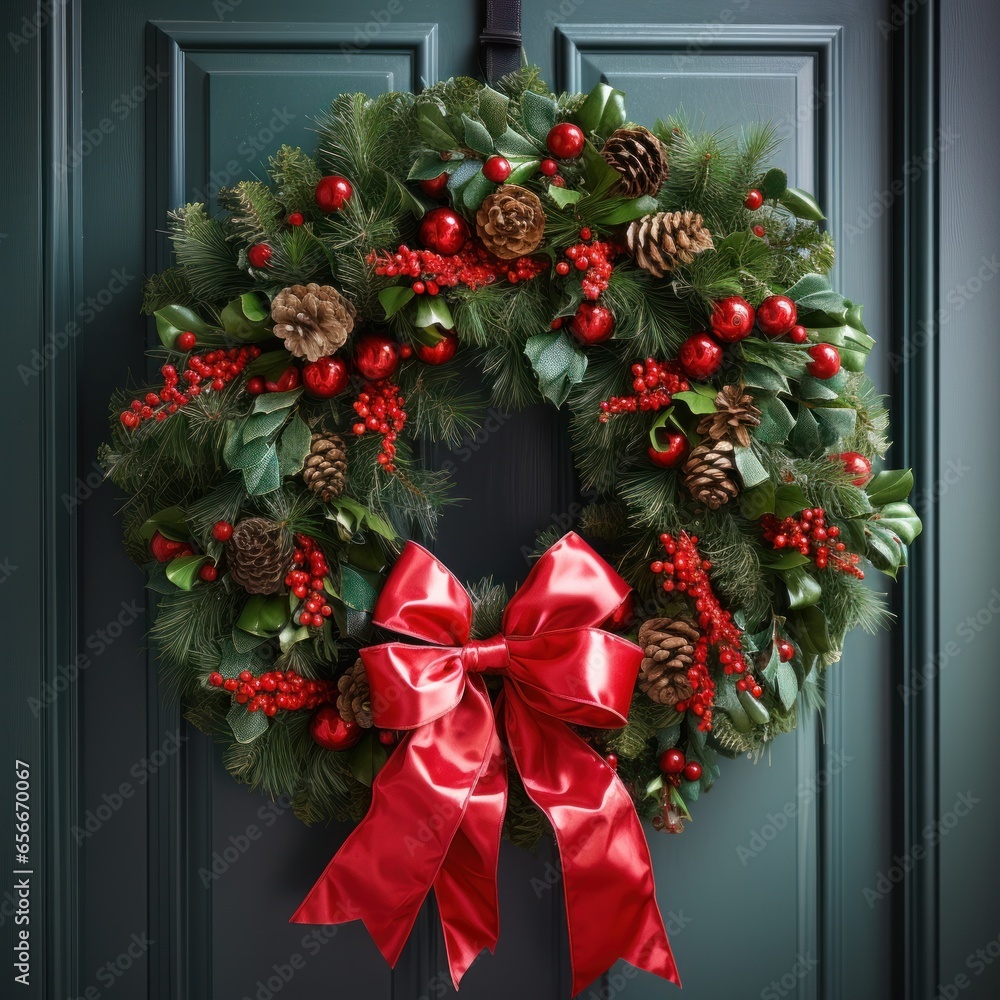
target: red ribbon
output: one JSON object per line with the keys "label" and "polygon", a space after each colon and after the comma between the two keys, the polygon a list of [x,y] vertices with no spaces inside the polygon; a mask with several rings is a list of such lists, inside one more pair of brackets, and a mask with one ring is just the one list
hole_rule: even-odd
{"label": "red ribbon", "polygon": [[[566,724],[611,729],[625,724],[642,653],[634,644],[599,627],[617,621],[630,594],[628,584],[578,536],[570,532],[543,554],[506,608],[500,634],[488,640],[469,640],[473,607],[462,585],[429,551],[409,541],[391,571],[374,609],[374,624],[430,644],[420,645],[392,642],[360,650],[371,687],[373,720],[378,727],[408,731],[374,782],[371,809],[331,861],[293,917],[292,922],[329,924],[361,919],[390,965],[395,965],[430,887],[434,887],[455,987],[483,947],[493,951],[498,937],[497,861],[507,793],[507,774],[501,732],[528,794],[553,825],[560,853],[575,996],[620,958],[680,985],[656,899],[648,847],[628,791],[602,757]],[[481,674],[501,673],[505,686],[493,707]]]}

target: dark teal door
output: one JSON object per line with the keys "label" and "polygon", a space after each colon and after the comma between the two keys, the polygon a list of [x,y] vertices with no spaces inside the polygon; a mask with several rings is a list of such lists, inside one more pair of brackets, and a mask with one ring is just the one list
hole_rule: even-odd
{"label": "dark teal door", "polygon": [[[13,123],[2,154],[9,193],[0,231],[8,310],[8,391],[1,395],[7,478],[24,486],[9,498],[0,580],[9,648],[10,758],[29,759],[37,782],[40,867],[36,905],[40,948],[31,985],[10,996],[219,1000],[331,997],[426,1000],[451,994],[439,933],[429,916],[419,924],[396,972],[387,969],[359,924],[327,931],[285,923],[346,831],[303,828],[284,801],[268,802],[233,784],[214,748],[162,702],[144,636],[146,592],[118,544],[117,497],[95,470],[110,390],[145,362],[138,279],[166,264],[165,212],[252,174],[279,143],[311,145],[311,121],[338,91],[410,89],[456,73],[478,74],[479,5],[462,0],[284,0],[145,0],[42,3],[5,3],[3,80]],[[990,652],[997,589],[995,412],[996,184],[974,164],[998,159],[989,113],[975,108],[997,92],[996,21],[987,0],[878,3],[733,0],[729,3],[554,0],[525,5],[524,47],[556,89],[583,90],[603,79],[628,92],[630,114],[645,122],[681,109],[705,127],[737,129],[749,119],[772,118],[786,139],[779,165],[823,202],[840,250],[837,286],[867,306],[866,320],[880,338],[875,380],[898,394],[899,464],[915,461],[926,527],[898,607],[904,617],[891,635],[853,637],[833,678],[823,722],[782,740],[764,762],[734,761],[681,838],[649,832],[660,897],[688,995],[694,998],[835,998],[995,996],[1000,977],[995,959],[998,884],[991,840],[1000,815],[991,763],[998,683]],[[568,526],[578,496],[562,426],[556,414],[541,409],[502,420],[457,463],[458,493],[471,499],[448,516],[437,550],[460,577],[523,577],[521,547],[549,525]],[[480,959],[462,985],[469,1000],[565,998],[570,994],[560,890],[552,850],[503,852],[501,864],[503,931],[496,957]],[[670,987],[621,967],[583,996],[653,998]],[[962,794],[976,801],[952,831],[944,825]],[[0,934],[7,955],[14,923],[4,903]]]}

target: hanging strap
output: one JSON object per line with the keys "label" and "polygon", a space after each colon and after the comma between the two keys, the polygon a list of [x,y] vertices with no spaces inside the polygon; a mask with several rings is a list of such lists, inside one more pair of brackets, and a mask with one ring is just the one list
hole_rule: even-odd
{"label": "hanging strap", "polygon": [[522,39],[521,32],[522,6],[520,0],[486,0],[485,25],[480,40],[484,48],[484,63],[486,80],[491,83],[520,68]]}

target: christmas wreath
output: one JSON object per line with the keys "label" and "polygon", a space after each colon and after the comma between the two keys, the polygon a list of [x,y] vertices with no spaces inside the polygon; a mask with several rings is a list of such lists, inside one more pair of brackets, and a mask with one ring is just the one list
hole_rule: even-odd
{"label": "christmas wreath", "polygon": [[[647,128],[628,122],[622,93],[601,83],[588,94],[552,94],[531,69],[489,86],[461,77],[413,94],[341,95],[318,123],[318,153],[283,146],[270,160],[268,180],[244,181],[218,195],[218,213],[190,203],[169,217],[176,265],[146,280],[143,308],[155,318],[161,383],[116,394],[104,467],[125,493],[125,544],[159,598],[153,631],[159,662],[192,723],[224,743],[224,764],[237,779],[272,795],[289,794],[301,820],[360,819],[371,806],[373,780],[409,737],[372,693],[371,661],[358,653],[388,637],[393,614],[373,610],[407,539],[429,540],[449,495],[448,475],[422,466],[416,441],[462,445],[490,404],[508,411],[542,400],[569,408],[571,448],[586,496],[577,527],[635,590],[634,614],[613,616],[639,643],[637,682],[617,728],[577,722],[572,730],[621,777],[639,815],[674,833],[719,773],[719,758],[754,755],[823,701],[823,678],[851,628],[875,629],[888,617],[882,597],[861,581],[869,565],[894,577],[921,525],[907,501],[910,472],[872,469],[887,448],[885,406],[862,369],[872,345],[860,309],[826,280],[835,256],[818,204],[769,164],[777,144],[773,126],[699,134],[674,117]],[[491,666],[508,593],[488,579],[468,583],[468,644]],[[548,829],[543,813],[513,773],[503,832],[529,846]],[[487,669],[482,686],[495,701],[503,681]],[[557,540],[547,533],[536,540],[539,555]]]}

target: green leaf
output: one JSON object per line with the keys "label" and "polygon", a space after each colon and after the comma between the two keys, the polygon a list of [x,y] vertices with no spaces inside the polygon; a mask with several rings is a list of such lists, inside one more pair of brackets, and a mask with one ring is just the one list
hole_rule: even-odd
{"label": "green leaf", "polygon": [[799,568],[810,563],[810,559],[799,551],[778,550],[771,552],[766,552],[761,555],[760,562],[763,568],[776,572],[782,572],[786,570]]}
{"label": "green leaf", "polygon": [[531,362],[537,378],[541,394],[559,407],[566,400],[573,386],[582,381],[587,367],[587,355],[560,330],[531,336],[526,342],[524,352]]}
{"label": "green leaf", "polygon": [[479,159],[470,158],[461,162],[450,175],[447,184],[448,189],[455,198],[467,182],[476,175],[482,176],[481,171],[483,164]]}
{"label": "green leaf", "polygon": [[496,140],[496,148],[497,152],[508,158],[515,157],[538,157],[540,148],[534,143],[523,136],[509,126]]}
{"label": "green leaf", "polygon": [[775,495],[775,515],[781,519],[794,515],[811,505],[799,484],[795,483],[787,483],[777,487]]}
{"label": "green leaf", "polygon": [[276,635],[288,619],[290,614],[287,595],[251,595],[244,606],[242,611],[235,624],[237,628],[256,636],[265,637]]}
{"label": "green leaf", "polygon": [[139,531],[139,537],[148,542],[158,530],[165,537],[174,541],[187,541],[190,537],[190,531],[186,523],[184,512],[180,506],[171,506],[155,513],[143,523]]}
{"label": "green leaf", "polygon": [[277,445],[277,453],[280,476],[287,477],[295,475],[302,469],[305,460],[310,450],[312,434],[310,427],[297,413],[283,431]]}
{"label": "green leaf", "polygon": [[248,494],[252,496],[260,496],[274,491],[280,488],[281,482],[280,465],[276,450],[273,445],[269,445],[265,454],[259,462],[251,466],[243,468],[244,483]]}
{"label": "green leaf", "polygon": [[584,196],[584,192],[580,190],[574,190],[550,184],[548,188],[548,194],[559,208],[563,209],[571,205],[578,203]]}
{"label": "green leaf", "polygon": [[411,287],[400,285],[395,285],[384,288],[379,292],[378,299],[383,308],[386,320],[390,318],[407,305],[415,296]]}
{"label": "green leaf", "polygon": [[417,110],[417,124],[420,135],[430,147],[439,151],[450,151],[456,149],[459,145],[457,138],[452,132],[443,109],[436,103],[432,101],[426,101],[419,104]]}
{"label": "green leaf", "polygon": [[748,519],[756,521],[764,515],[774,511],[775,487],[770,479],[750,489],[744,489],[739,496],[739,503],[744,516]]}
{"label": "green leaf", "polygon": [[716,408],[714,401],[715,391],[709,396],[698,390],[686,390],[674,394],[672,398],[684,402],[691,412],[698,415],[714,413]]}
{"label": "green leaf", "polygon": [[756,185],[766,199],[777,199],[783,194],[787,187],[787,174],[782,170],[778,168],[770,168]]}
{"label": "green leaf", "polygon": [[803,315],[813,311],[834,315],[840,322],[846,318],[846,298],[831,288],[810,293],[796,300],[797,311]]}
{"label": "green leaf", "polygon": [[350,537],[363,529],[369,528],[390,541],[395,540],[397,536],[395,531],[390,524],[377,514],[370,510],[362,504],[348,497],[342,496],[331,501],[331,505],[336,511],[335,518],[342,525]]}
{"label": "green leaf", "polygon": [[764,365],[753,362],[748,362],[742,366],[743,381],[747,386],[765,389],[775,392],[789,392],[790,388],[787,379],[777,371]]}
{"label": "green leaf", "polygon": [[166,566],[165,572],[167,577],[174,585],[183,590],[190,591],[198,579],[198,572],[202,565],[209,561],[209,556],[202,554],[198,554],[174,558]]}
{"label": "green leaf", "polygon": [[798,682],[795,671],[790,662],[783,662],[779,660],[776,676],[776,687],[779,699],[783,707],[787,710],[791,709],[798,695]]}
{"label": "green leaf", "polygon": [[203,343],[206,337],[211,339],[213,334],[217,334],[217,328],[209,325],[202,320],[198,315],[188,308],[180,305],[170,305],[157,310],[154,314],[157,332],[163,346],[174,349],[176,338],[183,332],[193,332]]}
{"label": "green leaf", "polygon": [[589,218],[597,224],[609,226],[620,225],[656,211],[658,207],[656,199],[651,196],[646,195],[633,199],[609,199],[592,209],[589,213]]}
{"label": "green leaf", "polygon": [[477,210],[488,195],[495,191],[495,185],[482,172],[471,177],[462,189],[462,201],[465,207],[473,211]]}
{"label": "green leaf", "polygon": [[229,337],[242,342],[252,342],[266,339],[272,336],[269,307],[265,305],[267,300],[260,293],[247,292],[229,302],[221,312],[220,317],[224,330]]}
{"label": "green leaf", "polygon": [[797,218],[818,222],[824,220],[825,216],[813,196],[801,189],[789,187],[783,192],[779,199],[780,204],[793,214]]}
{"label": "green leaf", "polygon": [[426,153],[417,157],[413,163],[407,175],[407,180],[428,180],[436,178],[443,172],[448,171],[449,163],[441,160],[440,155],[436,153]]}
{"label": "green leaf", "polygon": [[377,574],[348,565],[344,565],[341,569],[341,584],[340,599],[347,607],[357,611],[372,612],[377,597],[381,581],[381,577]]}
{"label": "green leaf", "polygon": [[543,143],[547,135],[557,120],[558,108],[556,101],[548,96],[527,91],[522,96],[520,102],[521,113],[524,125],[531,136]]}
{"label": "green leaf", "polygon": [[232,634],[232,642],[234,650],[237,654],[243,654],[251,652],[265,641],[267,637],[255,635],[246,631],[241,628],[234,627]]}
{"label": "green leaf", "polygon": [[465,141],[469,147],[485,156],[493,155],[494,149],[494,138],[483,124],[463,113],[462,118]]}
{"label": "green leaf", "polygon": [[600,154],[590,141],[585,143],[582,156],[589,203],[595,203],[619,183],[621,176]]}
{"label": "green leaf", "polygon": [[267,438],[283,424],[287,417],[287,412],[283,409],[265,413],[252,414],[243,422],[240,432],[242,441],[246,443],[261,438]]}
{"label": "green leaf", "polygon": [[911,505],[905,502],[894,502],[886,505],[882,508],[876,521],[880,526],[895,533],[905,544],[910,545],[920,533],[922,529],[921,520]]}
{"label": "green leaf", "polygon": [[353,776],[359,781],[370,787],[375,778],[388,759],[388,749],[376,738],[374,733],[368,732],[357,745],[350,750],[350,765]]}
{"label": "green leaf", "polygon": [[735,465],[743,482],[744,489],[751,489],[769,479],[769,474],[760,462],[752,448],[737,447],[734,450]]}
{"label": "green leaf", "polygon": [[792,432],[790,440],[794,449],[803,455],[811,455],[822,449],[822,444],[818,424],[811,410],[806,407],[799,405],[798,413],[795,427]]}
{"label": "green leaf", "polygon": [[832,446],[853,433],[856,423],[857,413],[854,409],[838,407],[817,407],[812,411],[819,424],[822,441],[828,446]]}
{"label": "green leaf", "polygon": [[823,275],[816,273],[809,273],[804,276],[786,291],[786,295],[797,303],[807,296],[819,292],[827,291],[831,289],[830,281]]}
{"label": "green leaf", "polygon": [[839,398],[839,393],[829,385],[831,380],[821,380],[808,376],[803,376],[798,382],[798,395],[804,400],[834,400]]}
{"label": "green leaf", "polygon": [[512,154],[508,158],[511,165],[512,169],[507,182],[513,184],[520,183],[529,178],[535,173],[538,168],[540,161],[537,156],[530,157],[516,156]]}
{"label": "green leaf", "polygon": [[623,124],[625,120],[624,93],[602,82],[597,84],[591,91],[574,117],[576,123],[587,133],[596,132],[604,138]]}
{"label": "green leaf", "polygon": [[894,578],[901,566],[905,565],[907,553],[905,545],[894,531],[884,528],[876,522],[869,524],[866,534],[866,555],[872,565],[881,571]]}
{"label": "green leaf", "polygon": [[289,408],[293,405],[301,394],[301,389],[295,389],[282,392],[265,393],[256,397],[252,411],[254,413],[268,413]]}
{"label": "green leaf", "polygon": [[754,436],[765,443],[782,443],[786,441],[795,424],[795,420],[791,413],[782,401],[776,396],[756,397],[755,402],[761,412],[760,424],[754,432]]}
{"label": "green leaf", "polygon": [[738,698],[734,676],[725,674],[716,684],[715,707],[726,712],[736,730],[741,733],[749,732],[752,727],[751,721]]}
{"label": "green leaf", "polygon": [[455,321],[447,304],[441,296],[424,295],[420,297],[416,310],[414,322],[417,327],[428,327],[439,326],[446,330],[454,329]]}
{"label": "green leaf", "polygon": [[869,483],[866,488],[869,499],[874,507],[881,507],[887,504],[905,500],[913,490],[914,481],[912,471],[908,470],[885,470],[877,474]]}
{"label": "green leaf", "polygon": [[[491,136],[495,139],[502,135],[508,126],[508,109],[509,101],[508,97],[486,85],[479,93],[479,116]],[[522,110],[525,102],[522,98]]]}
{"label": "green leaf", "polygon": [[267,730],[268,724],[267,717],[263,711],[250,712],[245,704],[234,703],[227,714],[227,721],[237,741],[242,744],[250,743],[261,735]]}
{"label": "green leaf", "polygon": [[765,705],[748,691],[738,691],[737,696],[740,703],[746,712],[751,721],[756,725],[765,725],[770,719],[770,715]]}
{"label": "green leaf", "polygon": [[821,599],[822,589],[815,577],[804,566],[780,571],[788,591],[790,607],[796,609],[816,604]]}
{"label": "green leaf", "polygon": [[805,652],[814,655],[820,655],[833,651],[835,646],[830,636],[825,615],[816,606],[810,606],[799,609],[788,619],[789,633],[794,636],[796,644]]}

